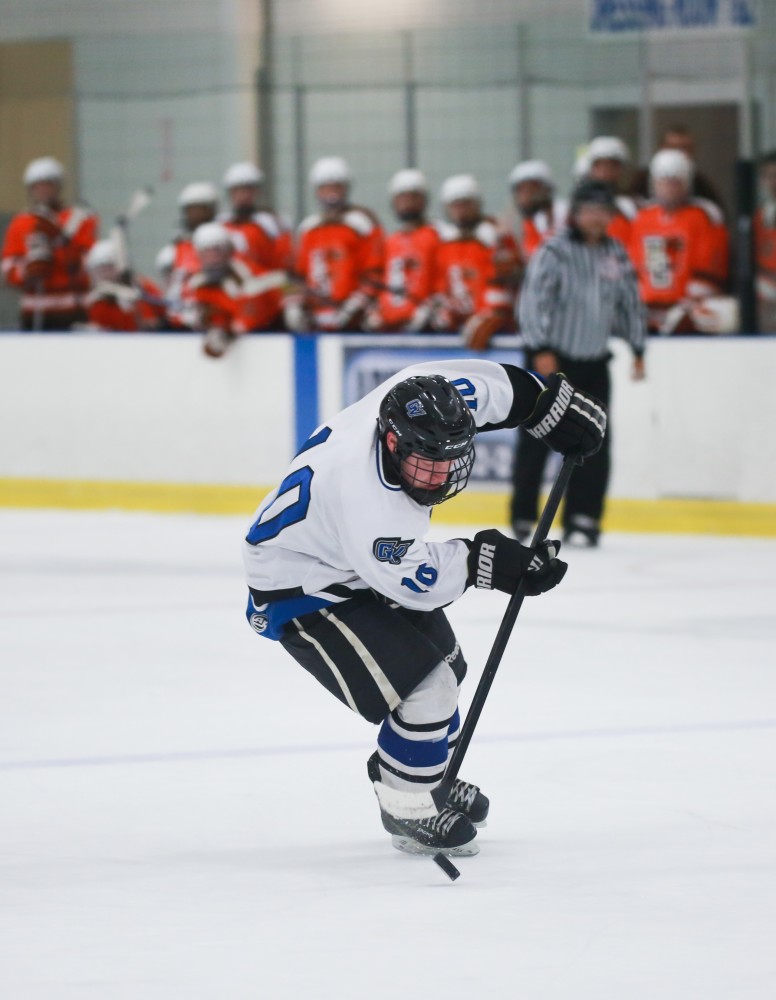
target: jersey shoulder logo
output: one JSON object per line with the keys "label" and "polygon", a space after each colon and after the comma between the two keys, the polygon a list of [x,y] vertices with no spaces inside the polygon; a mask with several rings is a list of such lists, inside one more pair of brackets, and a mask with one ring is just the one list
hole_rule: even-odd
{"label": "jersey shoulder logo", "polygon": [[380,562],[388,563],[392,565],[399,565],[413,543],[415,539],[410,539],[404,540],[398,537],[377,538],[373,544],[373,553],[376,559]]}

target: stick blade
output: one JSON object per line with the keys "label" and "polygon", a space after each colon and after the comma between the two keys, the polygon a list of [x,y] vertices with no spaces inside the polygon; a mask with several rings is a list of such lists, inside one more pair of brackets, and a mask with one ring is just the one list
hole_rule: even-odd
{"label": "stick blade", "polygon": [[453,882],[460,877],[460,871],[450,860],[447,856],[441,853],[436,853],[432,859],[437,865],[449,878]]}
{"label": "stick blade", "polygon": [[133,195],[128,207],[122,218],[127,221],[131,220],[141,213],[151,202],[154,192],[150,185],[137,190]]}

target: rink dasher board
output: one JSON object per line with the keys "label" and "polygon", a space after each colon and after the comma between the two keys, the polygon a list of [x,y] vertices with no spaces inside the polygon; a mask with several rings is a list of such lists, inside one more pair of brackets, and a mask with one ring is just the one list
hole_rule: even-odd
{"label": "rink dasher board", "polygon": [[[13,431],[0,439],[0,506],[181,511],[251,514],[267,491],[281,479],[299,442],[353,399],[410,363],[466,354],[456,336],[311,335],[262,334],[241,338],[226,357],[217,361],[204,357],[198,335],[11,334],[0,336],[0,421]],[[769,430],[776,424],[776,337],[660,338],[648,344],[646,383],[629,380],[630,355],[625,345],[614,344],[612,424],[613,467],[606,530],[771,535],[776,532],[776,442]],[[483,435],[478,444],[478,478],[464,494],[436,512],[435,520],[506,524],[514,431]],[[522,363],[519,340],[498,337],[496,349],[486,357]],[[724,385],[726,406],[719,407],[717,390]]]}

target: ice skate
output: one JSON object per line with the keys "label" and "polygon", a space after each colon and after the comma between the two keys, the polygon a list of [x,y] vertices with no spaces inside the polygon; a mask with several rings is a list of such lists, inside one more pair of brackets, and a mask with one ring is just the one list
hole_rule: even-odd
{"label": "ice skate", "polygon": [[489,809],[489,799],[483,794],[478,786],[461,780],[457,778],[447,799],[447,805],[466,816],[476,827],[485,827]]}
{"label": "ice skate", "polygon": [[[445,805],[467,817],[476,827],[485,827],[489,809],[489,799],[483,794],[478,786],[464,781],[456,778]],[[379,755],[376,750],[367,762],[369,779],[373,782],[382,780],[379,769]]]}
{"label": "ice skate", "polygon": [[477,834],[476,828],[466,816],[446,806],[440,813],[427,819],[419,820],[409,820],[396,818],[381,809],[382,826],[392,835],[392,843],[395,848],[406,853],[424,855],[444,854],[452,857],[471,856],[479,853],[479,846],[473,841]]}
{"label": "ice skate", "polygon": [[565,530],[563,541],[568,545],[577,548],[595,548],[599,545],[600,529],[598,523],[589,517],[573,517]]}
{"label": "ice skate", "polygon": [[[473,842],[477,832],[476,827],[484,825],[489,810],[489,801],[476,786],[457,779],[448,798],[446,807],[435,816],[420,820],[403,819],[393,816],[381,808],[381,818],[385,829],[392,834],[392,846],[407,853],[422,854],[443,853],[452,856],[462,856],[473,855],[479,852],[479,846]],[[368,776],[373,783],[381,781],[378,752],[376,750],[367,762]]]}

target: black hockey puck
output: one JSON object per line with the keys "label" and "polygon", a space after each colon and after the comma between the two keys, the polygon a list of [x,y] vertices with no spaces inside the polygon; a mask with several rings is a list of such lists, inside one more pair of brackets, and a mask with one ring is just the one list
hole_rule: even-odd
{"label": "black hockey puck", "polygon": [[446,875],[453,881],[459,878],[460,872],[447,856],[441,853],[433,854],[433,860]]}

